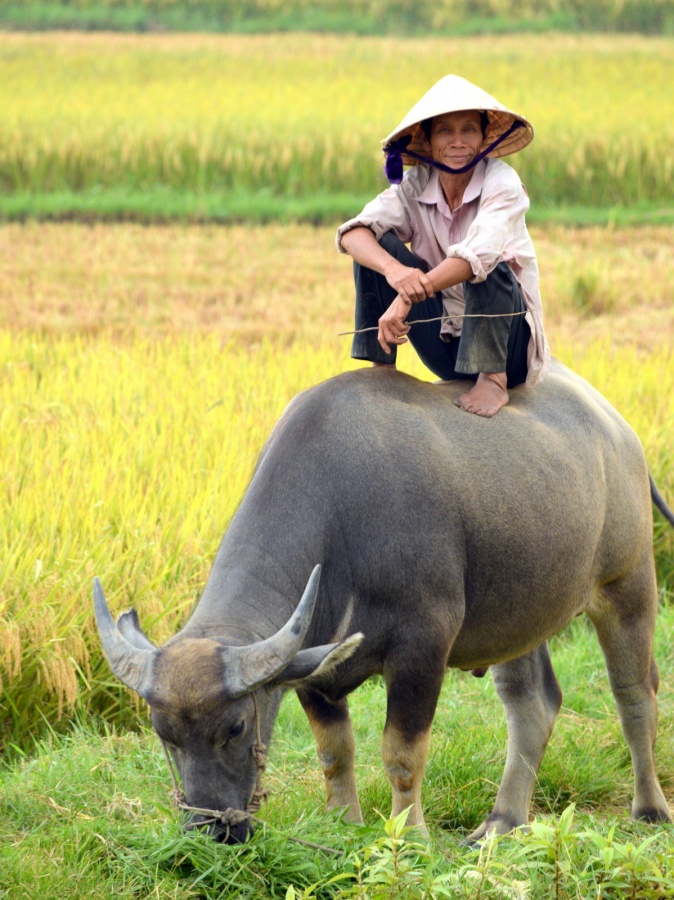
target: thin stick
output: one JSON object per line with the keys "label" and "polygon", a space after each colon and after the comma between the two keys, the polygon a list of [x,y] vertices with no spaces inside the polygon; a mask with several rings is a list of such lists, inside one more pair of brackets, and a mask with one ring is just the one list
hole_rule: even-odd
{"label": "thin stick", "polygon": [[[518,312],[498,314],[473,314],[445,315],[437,317],[425,319],[420,319],[407,323],[411,326],[418,324],[455,319],[482,317],[486,318],[507,317],[512,317],[526,314],[529,310],[518,311]],[[337,336],[344,336],[364,333],[371,331],[378,331],[379,326],[373,326],[351,331],[340,332]]]}

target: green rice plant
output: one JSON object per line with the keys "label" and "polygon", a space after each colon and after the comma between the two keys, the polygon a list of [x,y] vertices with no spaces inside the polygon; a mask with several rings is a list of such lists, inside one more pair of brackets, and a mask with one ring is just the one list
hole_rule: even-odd
{"label": "green rice plant", "polygon": [[174,0],[25,0],[21,5],[15,0],[1,0],[0,19],[17,27],[146,30],[150,29],[249,31],[286,31],[294,29],[356,33],[423,34],[431,32],[468,33],[492,33],[499,30],[514,31],[549,28],[584,28],[660,34],[672,29],[671,13],[666,0],[578,0],[564,4],[556,0],[538,0],[518,3],[512,0],[438,0],[434,3],[424,0],[413,4],[406,0],[393,0],[385,5],[375,0],[324,0],[319,4],[310,4],[303,0],[292,0],[282,4],[275,0],[250,0],[243,6],[230,0],[190,0],[189,4]]}

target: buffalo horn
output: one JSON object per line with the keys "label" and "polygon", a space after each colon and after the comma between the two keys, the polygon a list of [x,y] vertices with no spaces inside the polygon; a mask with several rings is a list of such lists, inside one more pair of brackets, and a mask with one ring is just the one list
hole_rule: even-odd
{"label": "buffalo horn", "polygon": [[152,664],[156,649],[140,649],[126,638],[115,623],[109,610],[99,579],[94,578],[94,606],[97,625],[104,653],[115,676],[124,684],[135,691],[146,700],[151,692]]}
{"label": "buffalo horn", "polygon": [[243,647],[225,646],[222,650],[222,656],[225,667],[225,692],[231,699],[235,699],[272,680],[288,665],[299,651],[310,624],[317,597],[321,570],[318,564],[312,571],[301,599],[295,611],[287,623],[273,636],[260,642]]}

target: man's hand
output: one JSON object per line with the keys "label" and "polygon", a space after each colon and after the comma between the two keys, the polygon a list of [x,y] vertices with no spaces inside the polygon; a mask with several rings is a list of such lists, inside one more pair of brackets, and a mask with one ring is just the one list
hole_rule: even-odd
{"label": "man's hand", "polygon": [[393,264],[387,267],[384,274],[389,285],[397,291],[398,295],[411,304],[422,302],[436,293],[428,276],[421,269],[405,266],[392,259]]}
{"label": "man's hand", "polygon": [[387,354],[391,352],[391,343],[395,346],[408,342],[406,335],[409,331],[411,326],[405,321],[413,303],[399,294],[379,320],[378,342]]}

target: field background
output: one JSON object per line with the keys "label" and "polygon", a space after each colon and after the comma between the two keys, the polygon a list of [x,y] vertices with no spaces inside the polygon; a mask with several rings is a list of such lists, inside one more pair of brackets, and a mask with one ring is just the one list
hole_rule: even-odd
{"label": "field background", "polygon": [[674,214],[674,102],[672,91],[672,40],[653,37],[586,35],[517,35],[466,40],[443,38],[348,38],[332,35],[110,35],[0,33],[0,82],[3,86],[3,114],[0,120],[0,216],[22,218],[32,215],[59,217],[218,221],[301,219],[316,223],[345,218],[385,185],[380,143],[427,87],[451,70],[475,81],[535,123],[536,139],[526,151],[511,158],[532,197],[531,221],[672,223]]}
{"label": "field background", "polygon": [[[281,848],[276,833],[358,848],[371,841],[389,801],[378,757],[383,700],[378,682],[360,692],[355,707],[368,831],[349,835],[320,817],[321,784],[310,735],[293,698],[284,703],[270,766],[269,831],[244,850],[209,849],[181,838],[165,797],[166,773],[142,709],[111,677],[99,651],[91,615],[91,577],[100,576],[115,612],[134,604],[153,639],[162,641],[177,628],[202,588],[222,533],[239,501],[260,448],[285,404],[301,389],[355,365],[347,359],[352,297],[350,261],[334,251],[334,226],[382,186],[379,142],[423,90],[449,70],[462,72],[535,121],[537,138],[530,149],[514,159],[532,198],[531,230],[539,256],[546,321],[553,352],[605,392],[642,438],[652,473],[671,505],[674,501],[674,333],[672,217],[672,38],[557,34],[401,40],[390,37],[54,34],[0,34],[0,75],[4,106],[0,132],[0,741],[0,897],[175,897],[284,896],[288,885],[324,881],[339,868]],[[652,832],[624,821],[631,775],[596,643],[582,622],[553,643],[566,701],[536,792],[536,814],[559,817],[571,801],[582,810],[584,827],[610,829],[629,847],[641,885],[651,876],[656,897],[671,896],[672,832],[661,828],[654,843],[641,847]],[[476,825],[500,776],[505,734],[491,683],[451,674],[443,696],[425,794],[435,838],[434,873],[463,865],[457,837]],[[674,549],[671,532],[657,515],[654,536],[662,606],[656,652],[662,673],[658,766],[668,798],[674,784],[673,621]],[[543,850],[535,871],[509,862],[483,896],[518,896],[512,883],[529,878],[543,897],[554,873],[566,872],[562,896],[598,896],[595,882],[608,856],[578,837],[572,863],[550,871]],[[479,859],[452,896],[468,896],[481,871]],[[408,349],[401,354],[401,369],[430,378]],[[626,889],[607,887],[601,896],[627,896]]]}

